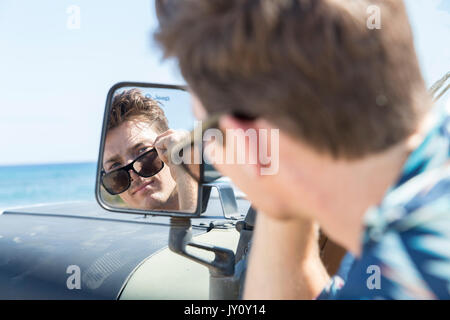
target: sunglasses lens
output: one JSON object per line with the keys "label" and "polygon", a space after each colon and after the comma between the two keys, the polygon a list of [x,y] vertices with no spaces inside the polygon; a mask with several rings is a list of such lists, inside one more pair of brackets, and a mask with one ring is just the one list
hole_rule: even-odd
{"label": "sunglasses lens", "polygon": [[102,183],[105,188],[110,194],[115,195],[123,192],[128,189],[130,182],[130,177],[127,171],[123,170],[117,170],[111,172],[104,175],[102,179]]}
{"label": "sunglasses lens", "polygon": [[153,149],[147,153],[135,162],[133,167],[138,174],[143,177],[150,177],[157,174],[163,167],[164,165],[163,161],[159,158],[157,153],[155,149]]}

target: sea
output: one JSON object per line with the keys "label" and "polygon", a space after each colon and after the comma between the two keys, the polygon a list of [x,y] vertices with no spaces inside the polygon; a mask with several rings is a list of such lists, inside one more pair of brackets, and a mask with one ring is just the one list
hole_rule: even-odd
{"label": "sea", "polygon": [[95,201],[95,187],[96,163],[89,163],[82,163],[46,164],[32,165],[0,166],[0,213],[7,209],[40,204],[68,202],[69,201]]}

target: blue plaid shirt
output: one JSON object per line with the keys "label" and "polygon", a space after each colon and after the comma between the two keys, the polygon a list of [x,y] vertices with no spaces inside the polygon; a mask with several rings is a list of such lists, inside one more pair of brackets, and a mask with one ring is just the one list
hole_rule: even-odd
{"label": "blue plaid shirt", "polygon": [[363,234],[362,255],[354,261],[345,277],[335,275],[329,284],[318,297],[318,299],[450,299],[450,115],[446,112],[437,117],[440,119],[421,144],[409,157],[396,184],[390,188],[379,205],[371,208],[366,212],[364,220],[365,229]]}

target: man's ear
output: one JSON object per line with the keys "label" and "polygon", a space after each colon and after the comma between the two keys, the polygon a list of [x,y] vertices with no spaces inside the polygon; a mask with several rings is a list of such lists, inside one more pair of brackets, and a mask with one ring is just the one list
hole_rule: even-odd
{"label": "man's ear", "polygon": [[[224,160],[223,164],[219,166],[225,171],[231,170],[231,172],[238,170],[247,179],[253,179],[257,172],[257,143],[258,145],[256,130],[253,126],[253,121],[247,121],[239,119],[231,115],[222,115],[219,120],[218,126],[223,136],[222,146],[216,146],[221,149],[219,153],[221,154]],[[246,137],[247,130],[250,130],[254,132],[253,137],[257,138],[250,142]],[[245,145],[239,145],[241,141],[245,141]],[[251,159],[255,159],[252,161],[248,161]]]}
{"label": "man's ear", "polygon": [[[231,136],[232,140],[236,138],[241,141],[245,141],[245,146],[234,146],[235,151],[236,153],[245,152],[243,156],[245,157],[245,165],[249,170],[254,171],[251,174],[265,175],[263,171],[267,171],[266,167],[271,165],[272,156],[268,150],[272,151],[272,133],[273,127],[270,123],[263,119],[249,120],[243,120],[230,115],[223,115],[219,122],[219,127],[225,135],[226,139],[223,139],[225,143]],[[223,151],[226,151],[226,145]]]}
{"label": "man's ear", "polygon": [[237,118],[231,115],[224,115],[220,117],[219,124],[220,129],[224,130],[229,129],[242,129],[245,131],[248,129],[258,129],[254,126],[256,126],[256,120],[243,120],[239,118]]}

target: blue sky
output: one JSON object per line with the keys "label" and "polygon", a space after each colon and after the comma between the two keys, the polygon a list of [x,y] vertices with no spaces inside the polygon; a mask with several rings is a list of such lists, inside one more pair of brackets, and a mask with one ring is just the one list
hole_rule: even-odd
{"label": "blue sky", "polygon": [[[162,62],[161,53],[152,41],[151,33],[157,27],[152,0],[107,1],[103,0],[42,0],[38,1],[12,0],[0,0],[0,164],[51,163],[63,162],[96,161],[105,101],[108,90],[114,83],[124,80],[178,84],[184,83],[173,62]],[[407,6],[413,28],[418,55],[426,81],[430,85],[450,69],[450,0],[406,0]],[[80,29],[67,29],[69,14],[65,11],[73,4],[80,8]]]}

